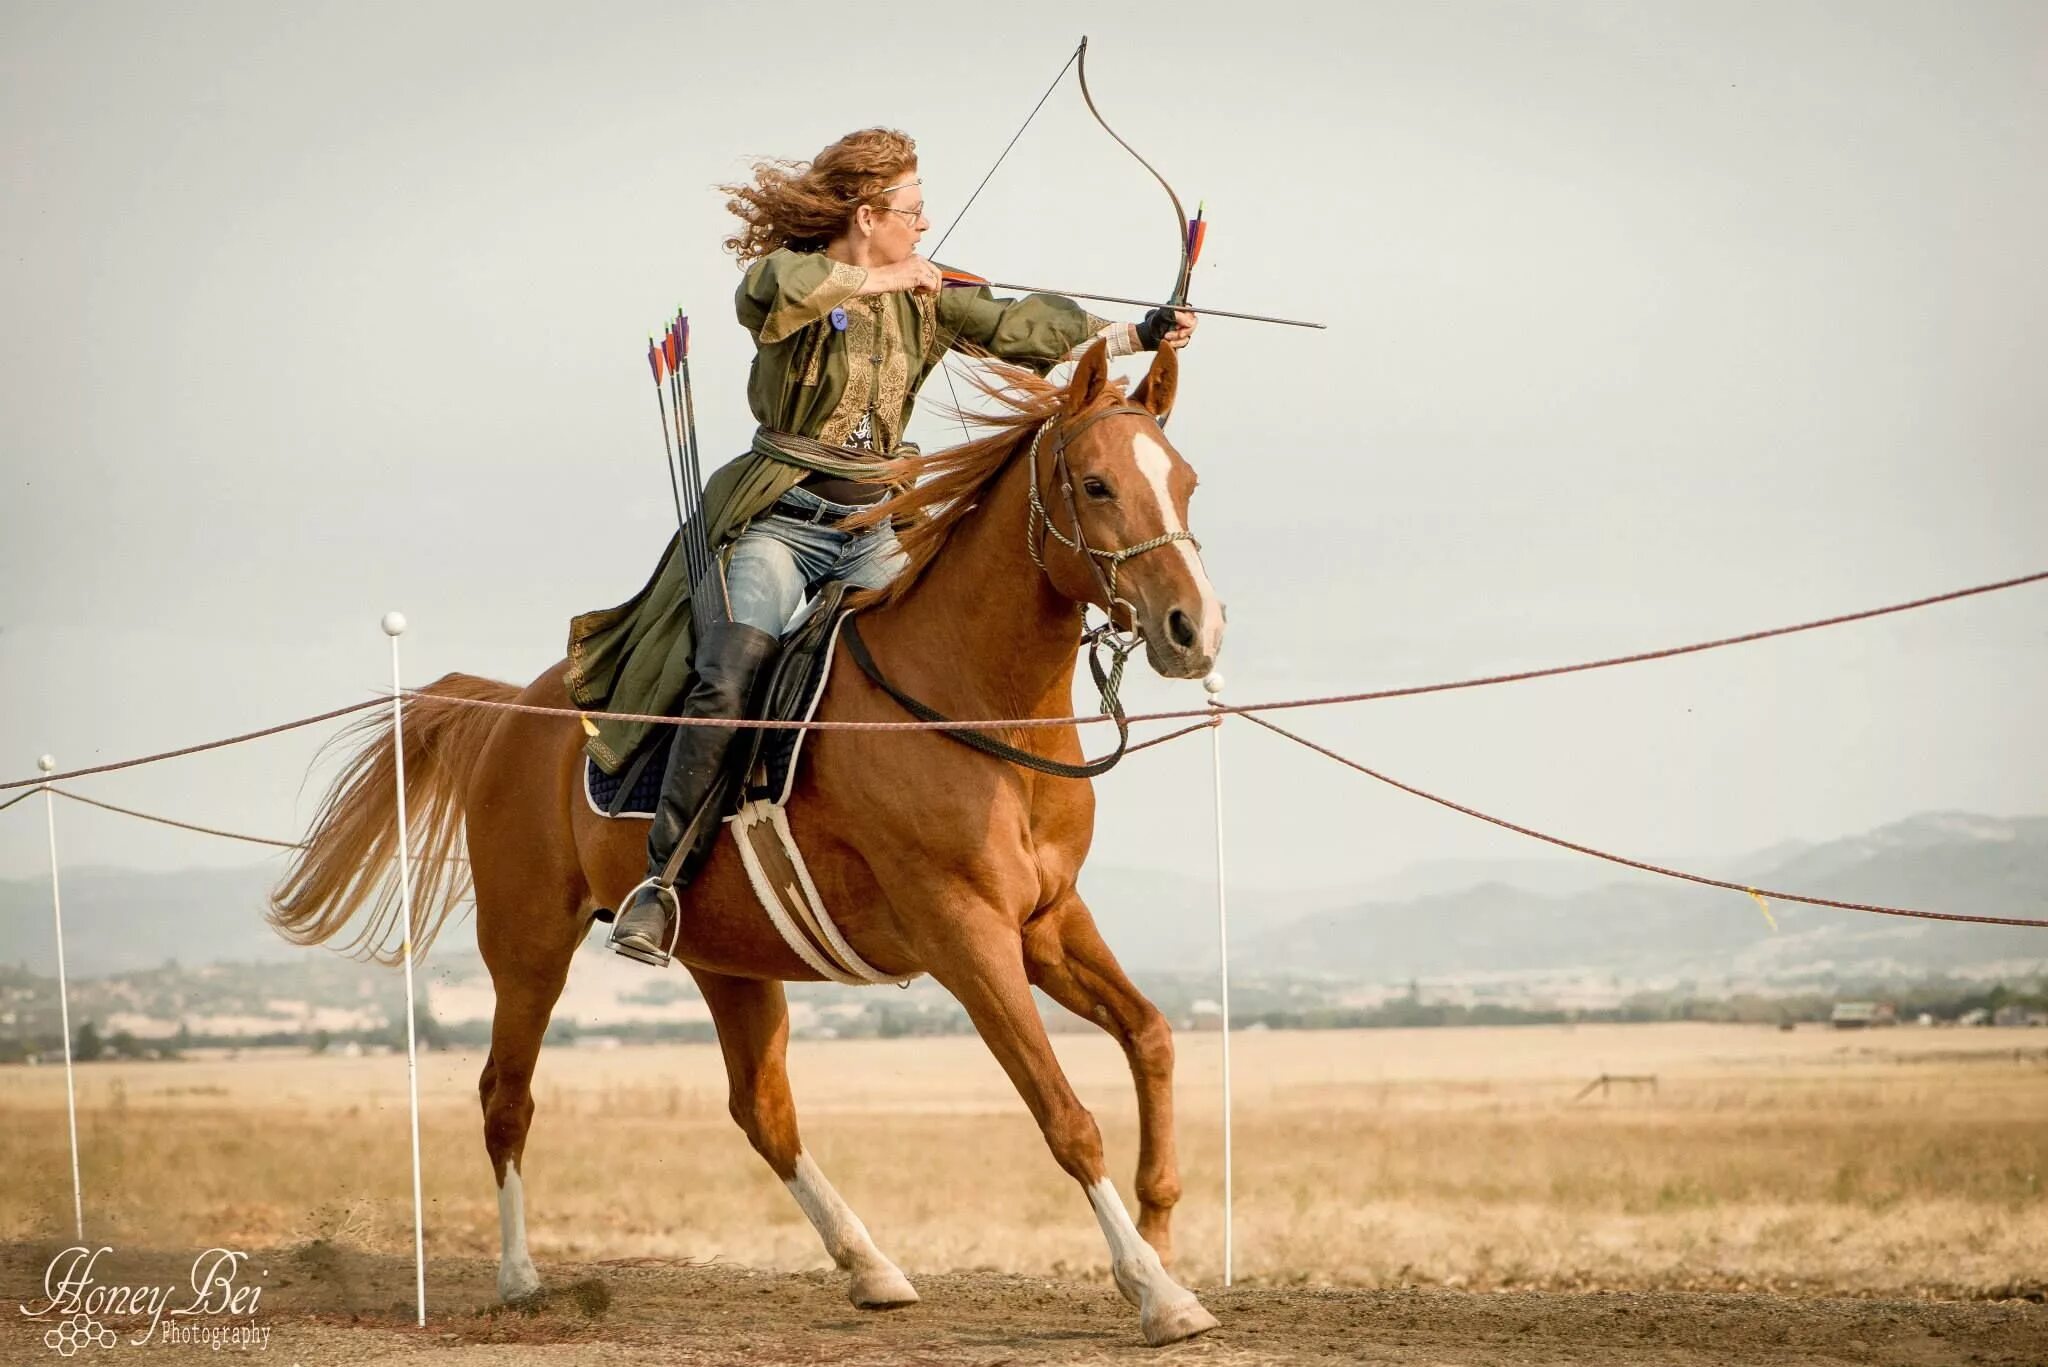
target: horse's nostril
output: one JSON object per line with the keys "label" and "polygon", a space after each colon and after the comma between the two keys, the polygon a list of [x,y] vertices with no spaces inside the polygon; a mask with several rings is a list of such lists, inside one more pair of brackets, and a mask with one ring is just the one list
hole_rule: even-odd
{"label": "horse's nostril", "polygon": [[1185,612],[1177,608],[1169,612],[1167,622],[1169,633],[1174,643],[1182,649],[1192,648],[1197,639],[1197,633],[1193,622]]}

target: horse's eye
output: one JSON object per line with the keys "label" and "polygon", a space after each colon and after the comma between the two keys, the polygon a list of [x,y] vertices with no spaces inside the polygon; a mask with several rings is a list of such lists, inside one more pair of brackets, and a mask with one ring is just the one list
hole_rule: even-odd
{"label": "horse's eye", "polygon": [[1083,479],[1083,488],[1089,497],[1097,499],[1107,499],[1113,496],[1112,488],[1097,476],[1089,476]]}

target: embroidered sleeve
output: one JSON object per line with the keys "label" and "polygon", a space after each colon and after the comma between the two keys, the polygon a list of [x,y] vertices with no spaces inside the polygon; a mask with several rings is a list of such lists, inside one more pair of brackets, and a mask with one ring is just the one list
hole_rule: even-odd
{"label": "embroidered sleeve", "polygon": [[832,260],[821,253],[798,253],[783,249],[760,259],[748,269],[735,298],[738,319],[763,346],[778,343],[855,297],[867,278],[865,269]]}

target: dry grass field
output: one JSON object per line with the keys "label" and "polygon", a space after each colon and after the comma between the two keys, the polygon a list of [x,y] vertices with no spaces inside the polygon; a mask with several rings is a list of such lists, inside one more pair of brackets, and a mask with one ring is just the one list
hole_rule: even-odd
{"label": "dry grass field", "polygon": [[[1671,1025],[1241,1034],[1235,1038],[1237,1278],[1254,1285],[1576,1290],[1763,1290],[1797,1295],[2038,1296],[2048,1265],[2048,1039],[2040,1032],[1899,1029],[1867,1033]],[[87,1228],[95,1241],[133,1248],[333,1246],[369,1254],[410,1252],[404,1058],[273,1057],[81,1067],[79,1116]],[[808,1148],[905,1270],[1104,1276],[1104,1248],[1084,1199],[1052,1163],[1016,1096],[976,1039],[796,1043],[791,1066]],[[716,1049],[684,1046],[629,1050],[557,1049],[543,1055],[526,1170],[533,1251],[539,1263],[670,1257],[793,1271],[828,1265],[800,1212],[729,1121]],[[478,1130],[475,1055],[440,1054],[422,1060],[427,1240],[433,1258],[495,1257],[497,1209]],[[0,1070],[0,1242],[30,1244],[69,1236],[70,1208],[61,1068]],[[1176,1225],[1180,1270],[1197,1287],[1221,1279],[1220,1037],[1180,1036],[1179,1127],[1186,1193]],[[1102,1122],[1125,1191],[1135,1149],[1132,1096],[1121,1056],[1105,1038],[1063,1034],[1055,1043],[1081,1094]],[[1656,1084],[1573,1098],[1600,1073],[1654,1075]]]}

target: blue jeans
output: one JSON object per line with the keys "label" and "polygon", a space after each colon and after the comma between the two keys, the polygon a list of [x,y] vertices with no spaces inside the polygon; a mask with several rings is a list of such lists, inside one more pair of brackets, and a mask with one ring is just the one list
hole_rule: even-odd
{"label": "blue jeans", "polygon": [[[780,637],[812,592],[830,580],[843,580],[858,588],[881,588],[891,581],[905,562],[892,527],[885,524],[853,535],[822,523],[809,523],[771,511],[752,522],[734,543],[724,572],[730,619]],[[852,511],[852,507],[826,500],[799,486],[783,495],[783,501],[838,514]],[[693,590],[707,602],[717,601],[716,568]]]}

